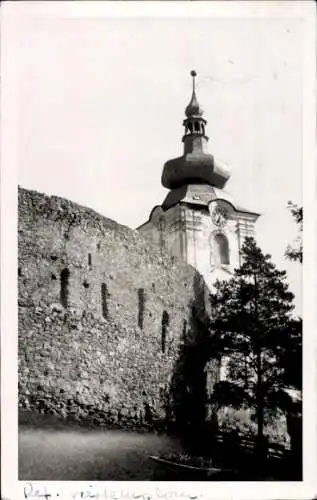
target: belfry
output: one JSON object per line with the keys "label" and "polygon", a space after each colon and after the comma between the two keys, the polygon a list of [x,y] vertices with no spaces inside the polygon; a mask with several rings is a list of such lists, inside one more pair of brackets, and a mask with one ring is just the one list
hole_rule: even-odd
{"label": "belfry", "polygon": [[189,103],[185,110],[183,145],[183,155],[166,162],[163,168],[161,183],[169,191],[162,205],[154,207],[147,222],[138,228],[143,235],[167,250],[171,254],[184,260],[198,270],[203,276],[207,284],[211,288],[216,279],[227,279],[240,263],[240,249],[245,236],[254,236],[254,226],[259,215],[238,205],[224,189],[230,176],[228,168],[215,159],[208,151],[208,138],[206,134],[207,121],[203,116],[203,112],[196,95],[196,72],[191,70],[192,82],[192,95]]}

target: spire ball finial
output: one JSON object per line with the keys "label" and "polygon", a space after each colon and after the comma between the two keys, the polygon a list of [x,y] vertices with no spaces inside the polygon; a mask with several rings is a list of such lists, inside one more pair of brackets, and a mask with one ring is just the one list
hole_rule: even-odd
{"label": "spire ball finial", "polygon": [[197,75],[196,71],[195,70],[191,70],[191,72],[190,73],[193,79],[192,83],[193,87],[193,92],[195,92],[195,78]]}
{"label": "spire ball finial", "polygon": [[195,91],[195,78],[197,74],[195,70],[191,70],[190,74],[193,78],[192,85],[192,95],[190,103],[188,105],[185,110],[185,113],[187,117],[198,116],[202,116],[203,112],[198,102]]}

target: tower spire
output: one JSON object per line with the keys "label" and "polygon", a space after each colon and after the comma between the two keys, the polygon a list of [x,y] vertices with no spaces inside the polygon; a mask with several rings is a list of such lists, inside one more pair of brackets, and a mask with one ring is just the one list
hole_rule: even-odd
{"label": "tower spire", "polygon": [[165,163],[162,175],[162,186],[172,189],[192,183],[207,184],[217,187],[221,190],[230,176],[226,169],[215,163],[213,156],[208,151],[208,139],[205,129],[207,122],[203,116],[203,111],[198,102],[196,95],[196,78],[197,74],[195,70],[191,70],[190,75],[192,78],[192,94],[191,99],[185,110],[186,117],[183,121],[183,125],[185,129],[182,140],[184,147],[182,157],[172,159]]}
{"label": "tower spire", "polygon": [[192,96],[190,101],[188,105],[185,110],[185,113],[188,118],[193,117],[201,117],[203,113],[203,111],[201,107],[198,102],[196,95],[196,82],[195,77],[196,79],[197,74],[195,70],[193,70],[189,73],[192,77]]}
{"label": "tower spire", "polygon": [[193,93],[195,93],[195,78],[197,75],[196,71],[194,70],[193,69],[190,73],[191,77],[192,75],[193,82],[192,80],[193,86]]}

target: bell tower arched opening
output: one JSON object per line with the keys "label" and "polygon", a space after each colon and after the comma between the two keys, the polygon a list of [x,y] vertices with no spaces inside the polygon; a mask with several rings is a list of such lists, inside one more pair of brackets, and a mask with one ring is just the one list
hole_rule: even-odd
{"label": "bell tower arched opening", "polygon": [[214,247],[215,263],[219,265],[228,265],[230,264],[229,253],[229,245],[227,237],[222,233],[217,233],[214,237]]}

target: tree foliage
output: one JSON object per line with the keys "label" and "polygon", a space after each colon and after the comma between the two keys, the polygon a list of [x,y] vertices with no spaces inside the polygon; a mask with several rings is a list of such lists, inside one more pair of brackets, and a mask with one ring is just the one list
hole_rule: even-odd
{"label": "tree foliage", "polygon": [[[302,320],[298,318],[296,326],[290,330],[291,345],[289,345],[285,355],[280,357],[285,370],[285,383],[301,391],[302,383],[302,343],[301,338],[302,324]],[[288,245],[285,255],[288,259],[302,263],[303,257],[302,235],[303,227],[303,208],[289,201],[288,203],[288,207],[294,220],[298,227],[299,234],[293,245]],[[294,367],[299,367],[295,371]]]}
{"label": "tree foliage", "polygon": [[[258,428],[258,437],[262,438],[266,410],[272,410],[279,406],[285,405],[285,396],[284,389],[286,385],[299,387],[301,383],[301,322],[292,316],[294,295],[289,291],[285,271],[279,271],[271,261],[270,255],[264,255],[253,238],[247,238],[241,250],[242,262],[241,268],[235,270],[233,277],[228,281],[215,283],[215,293],[211,295],[211,304],[213,313],[212,326],[218,349],[229,360],[227,366],[227,380],[216,387],[214,397],[221,404],[229,404],[238,406],[244,403],[255,408]],[[290,358],[294,363],[292,375],[289,371]]]}
{"label": "tree foliage", "polygon": [[302,263],[303,253],[302,241],[303,219],[303,208],[291,202],[288,202],[288,207],[298,227],[299,231],[297,238],[292,245],[288,245],[286,250],[285,255],[288,259]]}

